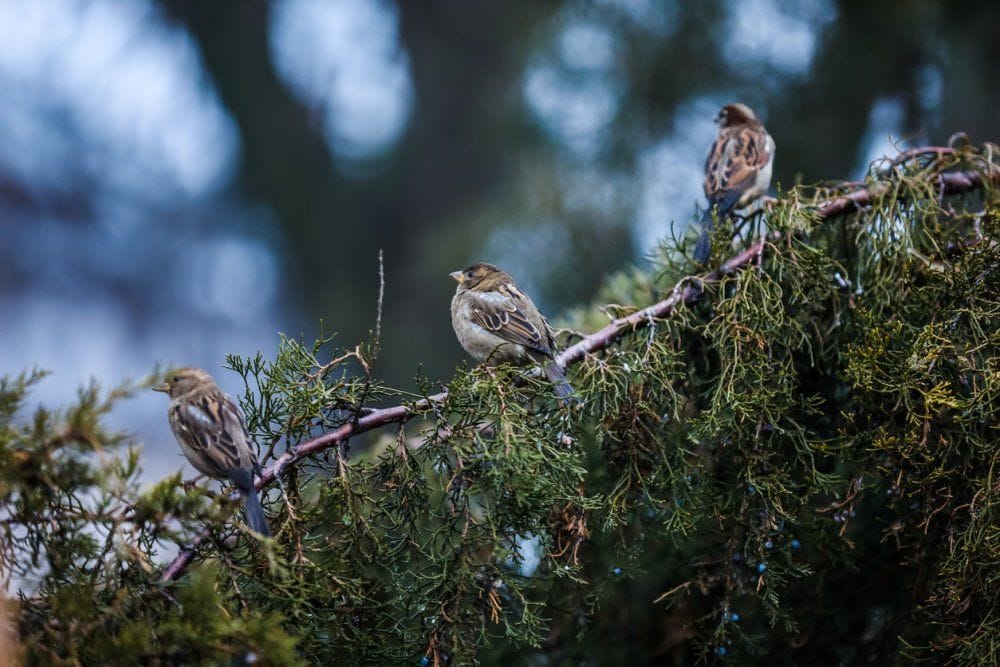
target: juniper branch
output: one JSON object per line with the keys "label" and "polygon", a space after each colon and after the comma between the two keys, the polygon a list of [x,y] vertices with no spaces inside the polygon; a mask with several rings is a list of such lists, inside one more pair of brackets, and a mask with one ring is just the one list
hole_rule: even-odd
{"label": "juniper branch", "polygon": [[[827,220],[871,204],[878,194],[878,190],[874,188],[862,187],[847,194],[836,198],[820,207],[818,215],[822,220]],[[983,186],[983,175],[975,171],[942,172],[938,177],[941,195],[957,194],[977,189]],[[992,170],[989,175],[989,180],[1000,183],[1000,173],[996,170]]]}
{"label": "juniper branch", "polygon": [[[759,257],[768,241],[781,235],[773,235],[760,240],[728,260],[717,269],[702,276],[687,276],[680,280],[667,298],[624,317],[616,319],[600,330],[583,338],[557,355],[556,360],[563,368],[577,363],[588,355],[609,347],[628,333],[668,316],[680,305],[694,303],[701,297],[704,285],[716,282],[726,275],[747,266]],[[445,401],[447,394],[446,390],[412,403],[374,410],[352,422],[292,447],[263,470],[256,484],[258,490],[270,486],[286,467],[312,455],[340,445],[346,445],[355,436],[387,425],[403,423],[432,410]],[[823,204],[816,213],[820,219],[828,220],[872,203],[878,195],[877,187],[861,187]],[[984,174],[972,170],[939,173],[937,177],[942,195],[967,192],[984,187]],[[165,568],[160,581],[166,583],[179,579],[194,559],[202,545],[212,533],[206,528]],[[986,179],[992,182],[1000,182],[1000,171],[989,164]],[[930,147],[923,152],[945,152],[949,150]]]}
{"label": "juniper branch", "polygon": [[[761,240],[724,263],[722,267],[700,278],[689,276],[679,282],[668,298],[625,317],[619,318],[595,333],[588,335],[556,356],[556,361],[564,367],[577,363],[589,354],[606,348],[630,331],[646,326],[654,319],[666,317],[681,303],[693,303],[701,296],[703,284],[717,281],[723,276],[747,265],[762,252],[765,242]],[[391,424],[402,423],[427,412],[446,400],[448,393],[444,391],[412,403],[375,410],[359,419],[291,448],[262,471],[256,485],[259,490],[272,484],[284,468],[309,456],[348,442],[354,436]],[[178,579],[192,561],[201,545],[211,534],[206,530],[199,534],[189,546],[185,548],[163,572],[161,581],[166,582]]]}

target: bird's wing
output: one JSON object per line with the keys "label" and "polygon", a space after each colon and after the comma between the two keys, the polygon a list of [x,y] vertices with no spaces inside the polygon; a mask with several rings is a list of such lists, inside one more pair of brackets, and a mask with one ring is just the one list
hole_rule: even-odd
{"label": "bird's wing", "polygon": [[[474,323],[507,341],[518,344],[547,356],[552,356],[551,333],[546,322],[528,298],[512,284],[506,284],[499,287],[497,291],[487,292],[469,292],[475,297],[472,301],[471,318]],[[541,328],[532,321],[537,320],[541,322]]]}
{"label": "bird's wing", "polygon": [[178,402],[173,408],[173,420],[180,426],[179,433],[189,447],[199,453],[203,462],[213,468],[219,476],[231,476],[232,471],[253,469],[254,465],[249,446],[249,435],[240,413],[229,397],[218,391],[192,400]]}
{"label": "bird's wing", "polygon": [[704,188],[706,196],[712,204],[724,199],[731,199],[732,193],[741,193],[756,182],[757,174],[768,165],[773,156],[773,146],[765,129],[751,124],[746,124],[722,130],[716,140],[706,162]]}

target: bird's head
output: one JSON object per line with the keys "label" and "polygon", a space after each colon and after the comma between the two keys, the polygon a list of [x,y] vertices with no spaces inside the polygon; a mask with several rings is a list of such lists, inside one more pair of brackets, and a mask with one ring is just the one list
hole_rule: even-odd
{"label": "bird's head", "polygon": [[216,386],[213,378],[203,369],[192,367],[184,367],[168,373],[164,382],[154,387],[154,390],[166,393],[172,398],[182,396],[199,389]]}
{"label": "bird's head", "polygon": [[734,126],[753,121],[757,119],[753,111],[747,105],[740,103],[734,103],[722,107],[714,121],[722,128]]}
{"label": "bird's head", "polygon": [[481,291],[485,292],[494,291],[502,285],[513,283],[512,277],[494,265],[487,263],[477,263],[461,271],[456,271],[449,274],[458,284],[457,290]]}

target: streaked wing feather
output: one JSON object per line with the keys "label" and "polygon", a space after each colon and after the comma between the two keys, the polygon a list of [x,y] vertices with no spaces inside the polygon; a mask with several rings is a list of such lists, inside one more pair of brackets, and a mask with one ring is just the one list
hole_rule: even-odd
{"label": "streaked wing feather", "polygon": [[528,315],[518,302],[520,299],[512,295],[494,293],[479,294],[472,309],[471,321],[509,342],[521,345],[545,355],[551,355],[550,338],[550,331],[541,332],[531,321]]}
{"label": "streaked wing feather", "polygon": [[242,412],[231,398],[227,395],[223,393],[222,398],[223,411],[226,413],[227,421],[235,422],[245,442],[249,445],[250,439],[250,435],[243,416]]}
{"label": "streaked wing feather", "polygon": [[767,165],[771,158],[771,152],[766,132],[763,128],[746,125],[720,132],[706,162],[705,180],[704,187],[706,196],[713,204],[724,198],[731,192],[744,190],[755,182],[758,173]]}
{"label": "streaked wing feather", "polygon": [[249,449],[247,433],[238,412],[227,397],[219,398],[206,396],[195,402],[184,402],[177,406],[178,421],[183,426],[182,433],[186,443],[199,452],[223,473],[246,467],[249,462]]}

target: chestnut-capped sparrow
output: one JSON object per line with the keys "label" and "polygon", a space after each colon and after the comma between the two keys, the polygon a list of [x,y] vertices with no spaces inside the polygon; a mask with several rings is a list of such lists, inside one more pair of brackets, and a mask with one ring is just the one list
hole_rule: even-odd
{"label": "chestnut-capped sparrow", "polygon": [[553,384],[558,397],[563,400],[573,395],[573,390],[566,380],[563,370],[555,360],[555,337],[547,322],[529,297],[518,289],[510,275],[489,263],[477,263],[462,271],[456,271],[449,275],[459,283],[451,304],[452,324],[461,345],[477,361],[495,364],[509,362],[517,364],[541,363],[546,376]]}
{"label": "chestnut-capped sparrow", "polygon": [[713,227],[713,211],[720,221],[735,209],[746,207],[766,192],[770,184],[775,147],[774,141],[752,110],[745,105],[737,103],[724,106],[714,120],[719,126],[718,135],[708,156],[705,167],[704,190],[709,205],[702,220],[702,233],[698,240],[694,254],[694,259],[703,265],[708,261]]}
{"label": "chestnut-capped sparrow", "polygon": [[250,447],[250,439],[242,413],[233,401],[221,391],[211,376],[201,368],[180,368],[170,374],[163,384],[156,386],[154,390],[167,393],[170,398],[168,413],[169,423],[184,455],[194,468],[212,478],[232,481],[244,499],[247,523],[254,531],[264,536],[269,536],[268,526],[254,484],[254,475],[259,472],[259,465]]}

